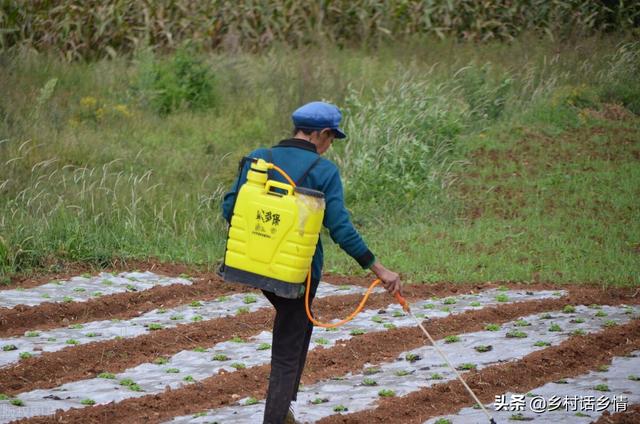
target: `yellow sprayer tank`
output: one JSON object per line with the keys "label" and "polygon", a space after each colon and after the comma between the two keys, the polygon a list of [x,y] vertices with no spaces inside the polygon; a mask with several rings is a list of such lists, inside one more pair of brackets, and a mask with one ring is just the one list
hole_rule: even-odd
{"label": "yellow sprayer tank", "polygon": [[247,181],[239,190],[233,212],[227,241],[224,264],[224,279],[245,284],[266,290],[287,298],[299,298],[304,292],[304,285],[316,247],[323,219],[325,205],[323,192],[298,187],[268,179],[268,171],[273,165],[261,159],[252,163],[247,175]]}

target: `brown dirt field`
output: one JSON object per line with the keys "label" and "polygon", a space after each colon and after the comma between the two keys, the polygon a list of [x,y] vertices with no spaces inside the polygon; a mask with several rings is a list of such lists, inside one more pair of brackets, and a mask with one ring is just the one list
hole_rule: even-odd
{"label": "brown dirt field", "polygon": [[[231,373],[224,373],[176,390],[168,390],[163,393],[85,409],[61,412],[54,417],[34,418],[23,422],[57,422],[80,423],[113,421],[118,422],[159,422],[177,415],[188,414],[229,404],[244,396],[264,397],[269,367],[265,365]],[[636,320],[631,323],[588,336],[576,336],[558,346],[534,353],[517,362],[489,368],[471,376],[473,386],[482,390],[482,399],[489,401],[506,388],[536,386],[561,377],[568,377],[582,373],[588,369],[607,362],[614,356],[636,349],[640,346],[640,321]],[[360,370],[366,364],[377,364],[391,360],[403,351],[424,345],[426,340],[418,328],[400,328],[387,331],[366,334],[343,342],[331,348],[313,350],[309,355],[302,382],[306,385],[334,376]],[[504,323],[522,315],[558,309],[567,304],[605,304],[638,303],[638,299],[633,297],[633,290],[616,290],[604,293],[599,290],[579,287],[572,290],[568,298],[526,302],[498,306],[424,322],[428,330],[436,340],[450,334],[481,330],[487,322]],[[457,381],[430,388],[423,403],[424,391],[418,391],[419,401],[410,396],[405,409],[395,408],[395,402],[404,402],[404,398],[394,399],[388,408],[384,401],[360,422],[418,422],[413,417],[452,412],[470,403],[467,395]],[[352,305],[335,307],[339,315],[344,314]],[[440,411],[434,406],[422,407],[414,402],[450,409]],[[342,422],[352,422],[349,414],[349,419],[334,417]],[[402,421],[397,421],[399,409],[402,413]],[[113,365],[121,368],[116,360]]]}
{"label": "brown dirt field", "polygon": [[611,414],[607,411],[594,423],[598,424],[636,424],[640,423],[640,404],[636,404],[628,406],[628,411]]}

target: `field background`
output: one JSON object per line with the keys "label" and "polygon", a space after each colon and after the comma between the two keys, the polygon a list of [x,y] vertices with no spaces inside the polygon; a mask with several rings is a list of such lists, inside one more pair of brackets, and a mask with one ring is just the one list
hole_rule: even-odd
{"label": "field background", "polygon": [[[220,199],[233,181],[239,158],[254,147],[273,145],[290,134],[290,112],[305,102],[322,98],[342,107],[348,140],[335,143],[328,156],[340,166],[354,222],[381,261],[414,282],[546,281],[630,285],[640,284],[640,41],[640,6],[633,2],[567,1],[440,1],[326,1],[313,8],[302,2],[211,2],[199,7],[193,1],[150,2],[32,2],[2,1],[0,7],[0,280],[8,283],[15,274],[59,271],[75,261],[101,267],[122,258],[151,258],[214,268],[223,256],[225,226],[220,214]],[[348,274],[363,272],[324,235],[328,249],[326,271]]]}

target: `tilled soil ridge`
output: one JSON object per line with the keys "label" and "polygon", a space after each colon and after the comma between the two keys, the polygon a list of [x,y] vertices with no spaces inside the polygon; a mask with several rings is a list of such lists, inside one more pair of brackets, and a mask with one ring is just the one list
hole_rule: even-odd
{"label": "tilled soil ridge", "polygon": [[[119,422],[163,421],[178,415],[185,415],[230,404],[245,396],[262,397],[265,393],[269,366],[265,365],[231,373],[224,373],[176,390],[168,390],[163,393],[85,409],[60,412],[54,417],[32,418],[23,422],[53,422],[61,419],[67,422],[102,422],[107,419]],[[303,384],[312,384],[323,379],[360,369],[367,364],[376,364],[392,360],[401,352],[425,345],[425,337],[418,328],[401,328],[383,332],[369,333],[344,342],[329,349],[317,349],[310,352],[303,378]],[[523,302],[478,310],[425,322],[428,331],[438,340],[446,335],[481,330],[486,323],[503,323],[527,314],[556,310],[568,303],[607,303],[618,304],[630,299],[620,292],[609,297],[596,290],[587,294],[582,289],[580,294],[571,294],[569,298],[540,301]],[[596,335],[601,344],[611,338],[607,331]],[[612,330],[616,334],[623,329],[629,330],[629,324]],[[544,370],[538,369],[533,372],[544,376]],[[459,405],[464,406],[468,400],[465,396]],[[574,337],[570,341],[574,343],[584,338]],[[617,337],[611,344],[617,345]],[[505,386],[500,384],[499,390],[503,390]]]}
{"label": "tilled soil ridge", "polygon": [[[574,377],[609,363],[613,357],[627,354],[640,347],[640,320],[636,319],[627,324],[584,336],[574,336],[559,345],[529,354],[521,360],[499,365],[488,367],[481,371],[465,374],[465,380],[483,403],[489,403],[498,395],[510,391],[525,393],[548,382],[558,379]],[[473,401],[461,383],[456,380],[423,389],[400,398],[381,400],[377,408],[351,414],[335,415],[319,421],[323,424],[340,423],[386,423],[392,421],[398,423],[421,423],[432,417],[453,413],[464,407],[474,405]]]}

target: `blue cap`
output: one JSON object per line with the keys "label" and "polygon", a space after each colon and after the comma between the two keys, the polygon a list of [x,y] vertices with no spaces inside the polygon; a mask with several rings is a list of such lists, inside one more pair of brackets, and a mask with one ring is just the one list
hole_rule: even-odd
{"label": "blue cap", "polygon": [[328,103],[316,101],[303,105],[292,113],[292,117],[293,123],[296,128],[314,130],[321,130],[327,128],[332,129],[338,139],[346,138],[346,134],[339,128],[342,116],[341,112],[335,105]]}

